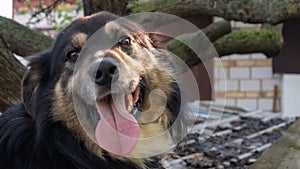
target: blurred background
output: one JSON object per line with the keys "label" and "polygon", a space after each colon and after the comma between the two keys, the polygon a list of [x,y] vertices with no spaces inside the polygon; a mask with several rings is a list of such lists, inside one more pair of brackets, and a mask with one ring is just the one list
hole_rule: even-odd
{"label": "blurred background", "polygon": [[[164,157],[163,163],[165,168],[245,168],[257,162],[257,158],[281,136],[281,131],[286,130],[291,123],[292,125],[300,114],[300,105],[297,98],[300,94],[300,56],[300,4],[299,0],[285,1],[267,1],[245,0],[240,1],[232,0],[190,0],[186,1],[174,0],[72,0],[6,0],[0,2],[0,113],[8,108],[11,104],[20,99],[20,84],[23,74],[26,70],[27,57],[43,51],[50,47],[58,32],[68,25],[76,18],[105,10],[123,16],[140,12],[162,12],[172,14],[185,19],[192,23],[204,32],[216,49],[218,56],[207,58],[200,60],[192,51],[186,50],[187,46],[181,46],[178,50],[185,51],[183,59],[191,69],[198,84],[200,99],[191,99],[189,105],[191,112],[195,114],[196,124],[183,146],[179,146],[175,151]],[[197,33],[183,26],[170,31],[180,39],[193,41],[193,36],[197,36]],[[289,161],[279,164],[274,160],[258,162],[256,167],[269,168],[284,167],[299,168],[293,162]],[[178,48],[172,38],[166,42],[170,50]],[[298,137],[297,130],[291,129],[286,131]],[[280,153],[277,152],[278,158],[285,159],[284,152]],[[292,147],[288,144],[282,145],[279,140],[280,147]],[[278,144],[271,151],[276,153]],[[268,152],[263,158],[268,159]],[[204,121],[208,122],[204,127]],[[207,129],[205,134],[203,127]]]}

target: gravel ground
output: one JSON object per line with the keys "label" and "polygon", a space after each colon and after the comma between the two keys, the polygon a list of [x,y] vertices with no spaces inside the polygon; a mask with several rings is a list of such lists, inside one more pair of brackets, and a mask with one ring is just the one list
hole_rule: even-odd
{"label": "gravel ground", "polygon": [[188,135],[185,141],[175,149],[173,153],[170,153],[165,156],[163,162],[164,168],[175,169],[248,169],[246,168],[257,161],[255,160],[281,136],[281,132],[289,126],[291,122],[278,118],[270,119],[266,121],[260,118],[248,117],[242,117],[238,119],[218,126],[214,133],[214,136],[210,137],[204,141],[199,133],[193,133]]}

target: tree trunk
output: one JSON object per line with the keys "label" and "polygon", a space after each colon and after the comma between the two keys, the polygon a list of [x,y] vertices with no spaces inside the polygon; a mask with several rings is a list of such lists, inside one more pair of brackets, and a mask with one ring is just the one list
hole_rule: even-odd
{"label": "tree trunk", "polygon": [[118,15],[123,16],[127,13],[126,8],[127,5],[129,0],[83,0],[84,15],[86,16],[102,11],[107,11]]}
{"label": "tree trunk", "polygon": [[34,54],[43,51],[47,49],[52,45],[53,39],[50,37],[37,32],[9,19],[0,16],[0,36],[7,47],[10,51],[18,55],[22,56],[26,56]]}
{"label": "tree trunk", "polygon": [[53,39],[49,37],[30,29],[11,20],[0,16],[0,83],[0,112],[5,110],[15,101],[19,100],[21,97],[21,80],[24,73],[26,69],[13,55],[13,52],[21,56],[26,56],[43,51],[47,49],[52,45]]}
{"label": "tree trunk", "polygon": [[234,0],[152,0],[150,1],[131,1],[128,7],[133,13],[154,11],[177,15],[178,16],[184,17],[203,14],[201,15],[217,16],[221,17],[227,20],[234,20],[241,21],[249,23],[268,23],[275,24],[280,23],[286,20],[300,18],[300,0]]}
{"label": "tree trunk", "polygon": [[5,43],[1,38],[0,40],[0,92],[0,112],[2,112],[8,108],[15,101],[19,100],[21,97],[21,80],[23,75],[25,71],[25,67],[17,60],[14,58],[13,53],[9,51]]}

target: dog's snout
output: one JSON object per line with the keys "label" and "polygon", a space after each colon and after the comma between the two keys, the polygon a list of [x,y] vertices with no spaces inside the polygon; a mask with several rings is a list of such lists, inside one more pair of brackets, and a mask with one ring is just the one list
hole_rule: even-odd
{"label": "dog's snout", "polygon": [[112,81],[116,79],[118,76],[118,66],[117,62],[113,59],[109,58],[107,58],[92,64],[90,73],[92,77],[95,81],[96,84],[101,85],[105,85],[109,87],[111,86]]}

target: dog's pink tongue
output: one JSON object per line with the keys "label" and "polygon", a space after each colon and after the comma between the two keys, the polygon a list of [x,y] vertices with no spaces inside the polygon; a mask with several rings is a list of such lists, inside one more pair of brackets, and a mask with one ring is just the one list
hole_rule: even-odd
{"label": "dog's pink tongue", "polygon": [[100,115],[100,120],[96,128],[95,135],[99,146],[111,153],[115,155],[121,156],[125,156],[129,154],[133,149],[137,141],[140,131],[139,126],[136,120],[132,115],[128,113],[125,107],[124,94],[117,94],[112,97],[116,105],[112,101],[111,104],[103,102],[98,102],[98,111]]}

